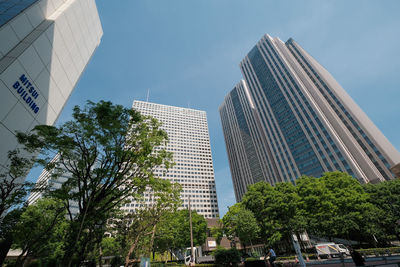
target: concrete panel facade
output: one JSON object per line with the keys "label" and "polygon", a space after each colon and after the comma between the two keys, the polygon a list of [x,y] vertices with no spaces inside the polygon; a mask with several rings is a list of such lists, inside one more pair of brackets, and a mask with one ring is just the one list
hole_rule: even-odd
{"label": "concrete panel facade", "polygon": [[[7,151],[17,148],[17,141],[15,137],[15,131],[27,132],[39,124],[53,125],[57,119],[90,59],[100,42],[102,35],[102,28],[94,0],[32,0],[27,7],[13,12],[18,13],[11,17],[11,9],[0,14],[0,91],[2,95],[0,99],[0,161],[1,166],[7,163]],[[12,4],[13,0],[7,1]]]}

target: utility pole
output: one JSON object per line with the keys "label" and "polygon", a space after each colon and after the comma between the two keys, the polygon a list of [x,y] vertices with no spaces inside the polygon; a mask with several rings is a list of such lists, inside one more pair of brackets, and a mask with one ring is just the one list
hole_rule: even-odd
{"label": "utility pole", "polygon": [[[189,213],[190,225],[190,229],[191,245],[191,261],[194,260],[194,253],[193,240],[192,223],[191,209],[190,194],[189,196]],[[193,262],[189,263],[192,264],[192,263]]]}

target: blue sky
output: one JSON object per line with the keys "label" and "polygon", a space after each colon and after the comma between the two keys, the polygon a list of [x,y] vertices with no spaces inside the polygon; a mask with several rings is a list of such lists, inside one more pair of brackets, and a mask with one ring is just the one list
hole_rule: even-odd
{"label": "blue sky", "polygon": [[59,122],[70,119],[73,105],[82,105],[88,100],[96,101],[107,100],[130,107],[134,99],[145,100],[148,88],[150,92],[149,102],[193,108],[207,111],[221,217],[235,201],[218,109],[224,97],[242,77],[238,65],[246,54],[265,33],[279,37],[285,42],[291,36],[328,70],[354,99],[399,151],[400,147],[400,107],[399,103],[400,95],[399,81],[400,73],[400,1],[341,1],[321,0],[307,1],[181,0],[113,0],[96,0],[104,33],[102,41],[59,118]]}

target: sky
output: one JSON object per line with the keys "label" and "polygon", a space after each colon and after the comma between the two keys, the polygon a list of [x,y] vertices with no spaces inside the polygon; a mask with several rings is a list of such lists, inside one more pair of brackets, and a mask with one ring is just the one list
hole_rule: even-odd
{"label": "sky", "polygon": [[70,120],[74,105],[84,105],[87,100],[96,101],[105,100],[131,107],[133,100],[145,100],[149,89],[149,102],[205,110],[207,113],[221,218],[226,213],[227,207],[234,204],[235,200],[218,108],[226,95],[242,77],[239,67],[239,63],[263,35],[267,34],[285,41],[291,37],[328,70],[399,151],[400,149],[400,78],[400,0],[369,1],[365,0],[355,1],[312,0],[308,1],[224,0],[96,0],[97,5],[104,32],[101,43],[92,58],[59,118],[58,123]]}

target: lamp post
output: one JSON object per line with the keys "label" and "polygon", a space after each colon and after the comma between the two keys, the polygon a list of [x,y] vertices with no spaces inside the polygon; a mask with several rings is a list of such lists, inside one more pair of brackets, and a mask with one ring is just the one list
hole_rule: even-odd
{"label": "lamp post", "polygon": [[194,266],[194,262],[191,261],[194,260],[194,253],[193,240],[192,223],[191,209],[190,194],[189,196],[189,214],[190,230],[191,246],[191,260],[190,264],[192,265],[193,264]]}

